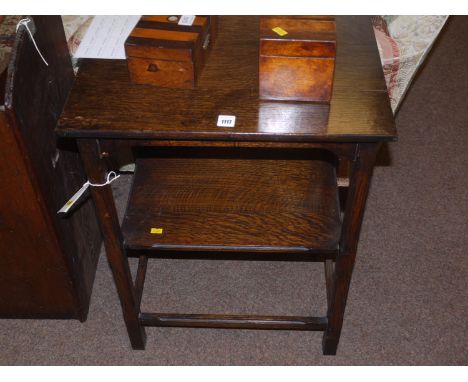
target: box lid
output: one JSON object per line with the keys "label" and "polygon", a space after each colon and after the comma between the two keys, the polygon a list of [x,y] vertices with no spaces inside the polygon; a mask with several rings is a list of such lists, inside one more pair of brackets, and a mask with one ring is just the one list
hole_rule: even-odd
{"label": "box lid", "polygon": [[336,26],[334,17],[330,16],[265,16],[260,18],[260,54],[263,55],[311,57],[334,57],[336,54]]}
{"label": "box lid", "polygon": [[158,59],[182,61],[193,61],[194,57],[195,51],[202,48],[204,40],[208,33],[209,25],[209,16],[196,16],[192,25],[178,25],[181,16],[154,16],[143,16],[132,31],[126,41],[125,46],[127,57],[153,58]]}

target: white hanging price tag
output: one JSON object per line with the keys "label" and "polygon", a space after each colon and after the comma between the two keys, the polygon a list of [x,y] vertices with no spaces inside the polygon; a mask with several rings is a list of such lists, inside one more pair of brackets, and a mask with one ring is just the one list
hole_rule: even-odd
{"label": "white hanging price tag", "polygon": [[65,204],[58,212],[59,213],[67,213],[70,209],[80,198],[88,188],[90,184],[91,183],[87,182],[83,184],[83,185]]}
{"label": "white hanging price tag", "polygon": [[67,213],[70,209],[82,196],[89,186],[98,187],[102,187],[108,185],[120,177],[120,175],[117,175],[114,171],[110,171],[107,176],[106,182],[105,182],[101,184],[94,184],[87,181],[82,186],[65,204],[57,213]]}
{"label": "white hanging price tag", "polygon": [[192,26],[192,25],[195,20],[196,16],[192,15],[182,15],[179,20],[178,25],[187,26]]}

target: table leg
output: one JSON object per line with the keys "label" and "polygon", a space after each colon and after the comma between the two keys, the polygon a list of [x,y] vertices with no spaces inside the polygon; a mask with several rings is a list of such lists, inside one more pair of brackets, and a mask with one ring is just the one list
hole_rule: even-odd
{"label": "table leg", "polygon": [[327,315],[328,317],[328,325],[323,337],[323,354],[328,355],[335,355],[340,337],[347,297],[355,260],[358,241],[371,177],[377,152],[379,147],[378,143],[357,144],[356,156],[353,161],[350,177],[350,184],[347,197],[340,241],[340,249],[336,261],[335,269],[333,277],[333,289],[330,304]]}
{"label": "table leg", "polygon": [[[100,187],[91,187],[91,192],[95,205],[100,226],[104,241],[107,256],[117,289],[123,313],[124,318],[131,344],[134,349],[144,349],[146,337],[144,329],[139,320],[139,308],[128,261],[123,244],[123,240],[119,222],[110,185]],[[107,168],[100,155],[99,142],[93,139],[79,139],[78,145],[83,163],[90,183],[104,183],[106,179]]]}

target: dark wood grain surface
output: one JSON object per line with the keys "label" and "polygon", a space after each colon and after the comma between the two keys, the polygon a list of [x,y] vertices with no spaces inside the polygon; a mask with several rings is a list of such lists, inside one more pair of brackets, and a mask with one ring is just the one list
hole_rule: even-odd
{"label": "dark wood grain surface", "polygon": [[[137,167],[133,186],[122,228],[126,246],[131,249],[226,251],[302,252],[309,251],[336,251],[340,230],[339,212],[335,171],[332,163],[319,159],[308,151],[293,151],[280,153],[276,150],[216,149],[158,150],[155,158],[141,158],[137,160]],[[151,228],[160,228],[163,234],[151,234]]]}
{"label": "dark wood grain surface", "polygon": [[[226,16],[219,19],[219,35],[196,90],[176,89],[165,89],[130,83],[125,61],[84,60],[74,88],[58,126],[58,133],[63,136],[124,138],[183,139],[290,141],[368,141],[391,140],[395,138],[396,133],[376,44],[369,17],[349,16],[336,17],[337,31],[337,52],[333,94],[330,106],[308,103],[262,101],[258,100],[258,54],[259,20],[254,16]],[[236,128],[220,128],[215,125],[219,114],[236,115]]]}
{"label": "dark wood grain surface", "polygon": [[58,215],[57,211],[87,179],[76,148],[58,145],[54,129],[72,85],[74,77],[62,23],[60,16],[34,16],[33,20],[36,28],[35,38],[49,64],[45,67],[27,31],[23,28],[19,28],[13,50],[6,85],[5,112],[0,111],[0,243],[0,317],[19,318],[86,318],[100,250],[101,238],[92,201],[84,201],[77,210],[65,217]]}

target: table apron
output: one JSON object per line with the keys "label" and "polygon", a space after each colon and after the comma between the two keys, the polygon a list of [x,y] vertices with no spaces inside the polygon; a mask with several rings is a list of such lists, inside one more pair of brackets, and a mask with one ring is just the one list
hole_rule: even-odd
{"label": "table apron", "polygon": [[201,141],[167,140],[152,140],[110,139],[99,139],[99,145],[102,157],[112,156],[117,151],[124,149],[130,149],[136,147],[190,147],[195,148],[199,147],[214,148],[248,148],[281,149],[320,149],[330,151],[338,157],[343,159],[354,160],[357,152],[358,142],[275,142],[241,141]]}

